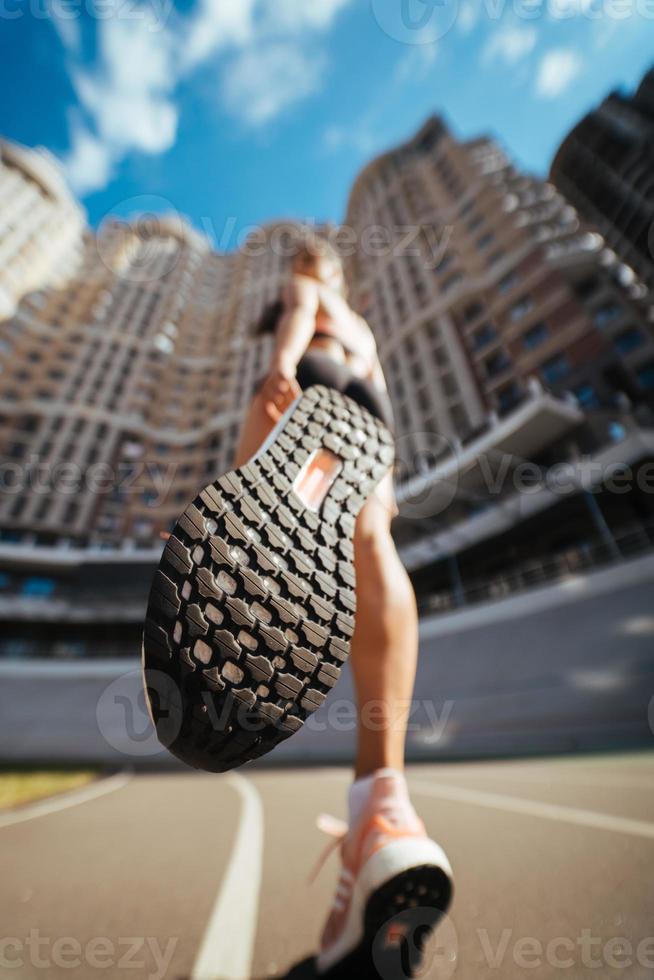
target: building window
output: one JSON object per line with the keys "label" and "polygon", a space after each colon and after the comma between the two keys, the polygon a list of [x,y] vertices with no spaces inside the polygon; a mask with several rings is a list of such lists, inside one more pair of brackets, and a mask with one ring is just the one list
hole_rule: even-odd
{"label": "building window", "polygon": [[549,331],[547,325],[541,321],[526,331],[522,338],[523,345],[528,350],[533,350],[542,344],[549,337]]}
{"label": "building window", "polygon": [[473,335],[472,342],[474,351],[477,351],[486,346],[496,339],[497,335],[495,328],[491,323],[484,323]]}
{"label": "building window", "polygon": [[604,304],[597,309],[594,314],[594,321],[597,327],[602,328],[617,319],[622,312],[622,307],[616,302],[611,301]]}
{"label": "building window", "polygon": [[478,250],[483,251],[493,242],[495,237],[493,233],[490,232],[478,238],[477,245]]}
{"label": "building window", "polygon": [[654,390],[654,361],[651,361],[643,366],[637,373],[639,382],[643,388],[650,390]]}
{"label": "building window", "polygon": [[518,278],[515,272],[511,272],[500,280],[497,287],[500,294],[508,293],[518,282]]}
{"label": "building window", "polygon": [[458,284],[463,280],[463,276],[458,273],[454,273],[445,280],[444,281],[441,288],[444,293],[448,291]]}
{"label": "building window", "polygon": [[588,384],[584,384],[574,389],[574,393],[580,405],[586,408],[595,408],[599,407],[600,403],[598,396],[592,385]]}
{"label": "building window", "polygon": [[615,337],[613,342],[616,349],[619,353],[627,354],[643,345],[645,339],[641,331],[636,327],[631,326],[621,332]]}
{"label": "building window", "polygon": [[487,359],[484,364],[487,375],[490,378],[494,377],[502,373],[511,366],[511,362],[505,351],[501,350]]}
{"label": "building window", "polygon": [[30,577],[25,580],[22,586],[21,591],[22,595],[30,597],[48,597],[53,594],[55,587],[55,580],[47,578]]}
{"label": "building window", "polygon": [[554,384],[566,377],[570,370],[570,365],[565,354],[560,353],[547,360],[541,367],[541,373],[544,379],[548,382]]}
{"label": "building window", "polygon": [[517,321],[527,314],[533,308],[533,302],[530,297],[525,295],[512,306],[509,311],[509,316],[512,321]]}
{"label": "building window", "polygon": [[475,302],[467,306],[464,311],[464,318],[466,322],[470,322],[476,318],[482,312],[483,308],[480,304]]}
{"label": "building window", "polygon": [[585,279],[576,284],[575,291],[582,300],[590,297],[598,289],[598,281],[594,276],[589,278]]}
{"label": "building window", "polygon": [[514,382],[499,390],[497,394],[498,407],[502,413],[507,412],[518,404],[522,396],[522,392],[518,384]]}

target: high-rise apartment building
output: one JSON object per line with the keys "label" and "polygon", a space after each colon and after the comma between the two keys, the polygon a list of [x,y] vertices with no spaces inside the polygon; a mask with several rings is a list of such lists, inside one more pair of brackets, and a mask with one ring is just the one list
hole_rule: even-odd
{"label": "high-rise apartment building", "polygon": [[[279,291],[285,260],[271,249],[244,248],[228,256],[212,252],[208,242],[177,217],[131,223],[109,222],[95,238],[89,235],[77,266],[59,286],[32,291],[4,324],[0,392],[0,452],[7,463],[4,491],[0,499],[0,526],[4,540],[62,546],[144,547],[156,545],[185,504],[208,481],[229,467],[241,421],[256,382],[265,367],[269,338],[251,339],[252,325]],[[268,228],[266,234],[284,234],[284,225]]]}
{"label": "high-rise apartment building", "polygon": [[[454,139],[440,119],[434,118],[409,142],[374,160],[359,176],[351,194],[346,223],[356,229],[360,247],[348,265],[353,297],[375,330],[402,434],[413,441],[416,460],[426,451],[426,433],[433,430],[453,439],[467,439],[494,414],[503,416],[523,401],[534,378],[556,393],[572,392],[583,405],[596,405],[614,398],[617,379],[637,388],[629,357],[636,335],[641,339],[640,350],[654,357],[654,332],[641,291],[620,281],[620,267],[605,250],[602,237],[581,223],[576,211],[552,185],[520,174],[493,139],[476,139],[464,144]],[[366,231],[380,226],[389,233],[390,248],[382,249]],[[604,328],[610,323],[614,332],[610,339]]]}
{"label": "high-rise apartment building", "polygon": [[[561,542],[561,547],[605,533],[605,520],[583,493],[579,459],[612,445],[604,463],[640,459],[645,447],[636,435],[631,445],[615,415],[645,399],[654,385],[654,331],[647,291],[635,276],[630,278],[602,237],[552,184],[520,173],[493,139],[455,140],[441,119],[431,118],[411,141],[373,160],[357,178],[350,197],[346,225],[355,229],[358,247],[347,264],[353,302],[365,314],[375,331],[396,414],[401,469],[399,495],[403,517],[396,528],[404,559],[428,591],[446,586],[462,593],[464,579],[510,562],[532,560]],[[561,460],[570,464],[576,496],[574,505],[546,486],[547,469]],[[533,467],[533,484],[527,493],[516,493],[514,475],[525,464]],[[614,513],[617,525],[637,519],[629,510]],[[503,480],[496,481],[496,467],[505,467]],[[523,533],[530,518],[536,526]]]}
{"label": "high-rise apartment building", "polygon": [[586,219],[595,224],[624,265],[623,276],[629,281],[634,275],[640,278],[654,296],[654,67],[644,77],[636,92],[629,97],[615,91],[577,124],[561,144],[551,167],[551,179]]}
{"label": "high-rise apartment building", "polygon": [[[263,311],[279,294],[300,225],[282,222],[266,226],[232,253],[220,253],[178,216],[108,222],[91,234],[51,159],[2,143],[15,202],[22,188],[44,223],[25,238],[16,219],[7,221],[6,169],[0,171],[0,245],[6,266],[25,273],[0,322],[0,456],[3,462],[0,502],[0,616],[6,626],[0,652],[26,656],[36,649],[66,656],[132,649],[137,642],[149,577],[168,528],[200,488],[231,465],[241,420],[269,358],[272,339],[252,332]],[[595,448],[607,441],[606,426],[588,440],[586,410],[611,406],[619,392],[631,396],[639,388],[626,337],[636,330],[652,344],[648,311],[637,282],[625,283],[620,264],[551,184],[523,176],[489,138],[459,143],[439,119],[430,119],[413,140],[366,166],[353,186],[342,242],[352,303],[367,316],[376,335],[396,414],[402,502],[411,501],[416,482],[426,484],[431,505],[438,482],[457,485],[446,506],[410,508],[412,520],[397,530],[408,566],[432,586],[466,547],[518,526],[526,513],[504,490],[491,501],[483,489],[481,460],[503,454],[515,462],[575,455],[583,443]],[[546,493],[528,498],[531,516],[552,504]]]}
{"label": "high-rise apartment building", "polygon": [[79,260],[83,246],[85,223],[83,211],[70,193],[55,159],[45,150],[27,150],[13,143],[0,140],[0,320],[10,316],[21,298],[40,286],[64,281],[74,270]]}

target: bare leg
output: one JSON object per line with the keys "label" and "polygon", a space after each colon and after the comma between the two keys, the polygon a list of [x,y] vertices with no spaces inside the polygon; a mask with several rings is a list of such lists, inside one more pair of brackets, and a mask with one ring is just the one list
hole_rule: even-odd
{"label": "bare leg", "polygon": [[267,410],[263,398],[259,395],[255,395],[244,421],[239,438],[234,465],[238,467],[247,462],[257,451],[273,429],[276,423]]}
{"label": "bare leg", "polygon": [[395,508],[390,475],[365,505],[358,518],[355,535],[356,596],[357,600],[356,623],[351,649],[351,662],[357,696],[358,714],[358,742],[355,775],[360,778],[380,768],[403,769],[408,709],[413,693],[418,651],[418,618],[413,587],[397,553],[390,531],[390,520]]}

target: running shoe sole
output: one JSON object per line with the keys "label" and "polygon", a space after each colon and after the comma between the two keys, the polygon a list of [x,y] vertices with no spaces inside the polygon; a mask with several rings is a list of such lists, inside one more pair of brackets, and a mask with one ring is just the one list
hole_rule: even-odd
{"label": "running shoe sole", "polygon": [[431,936],[447,911],[451,901],[452,885],[450,878],[442,869],[429,865],[405,870],[386,883],[370,896],[364,912],[363,936],[356,948],[328,969],[317,972],[325,980],[346,977],[355,977],[359,980],[407,980],[425,975],[425,952]]}
{"label": "running shoe sole", "polygon": [[354,954],[354,960],[358,957],[360,968],[350,975],[367,976],[366,969],[371,970],[370,975],[385,980],[403,980],[425,975],[424,957],[426,948],[431,936],[449,907],[452,894],[452,881],[442,869],[429,865],[406,870],[380,888],[369,898],[364,918],[365,938],[361,948]]}
{"label": "running shoe sole", "polygon": [[453,892],[452,871],[447,857],[437,843],[427,840],[407,840],[388,845],[372,857],[359,873],[342,933],[334,944],[321,952],[316,963],[317,973],[327,980],[337,977],[373,978],[377,980],[403,980],[424,975],[424,952],[429,939],[450,906]]}
{"label": "running shoe sole", "polygon": [[248,463],[208,485],[185,510],[172,531],[151,588],[143,636],[143,667],[148,707],[160,739],[177,758],[198,769],[221,773],[262,756],[301,728],[305,720],[325,701],[349,653],[355,611],[353,535],[357,514],[394,461],[393,439],[387,429],[361,406],[330,388],[318,386],[306,390],[283,418],[266,443]]}

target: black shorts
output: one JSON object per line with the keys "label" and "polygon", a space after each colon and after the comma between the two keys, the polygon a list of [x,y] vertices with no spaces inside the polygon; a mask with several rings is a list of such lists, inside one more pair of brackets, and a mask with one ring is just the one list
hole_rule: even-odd
{"label": "black shorts", "polygon": [[387,393],[369,380],[361,378],[352,373],[345,364],[338,363],[329,355],[320,351],[308,351],[299,362],[296,377],[302,391],[314,385],[324,385],[330,387],[347,396],[365,408],[374,416],[384,423],[392,433],[394,429],[394,419],[391,403]]}

